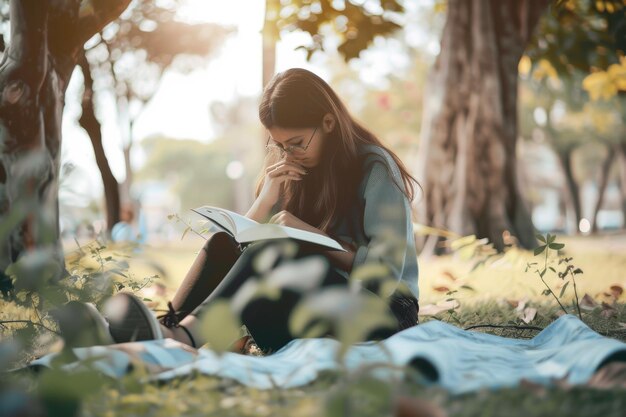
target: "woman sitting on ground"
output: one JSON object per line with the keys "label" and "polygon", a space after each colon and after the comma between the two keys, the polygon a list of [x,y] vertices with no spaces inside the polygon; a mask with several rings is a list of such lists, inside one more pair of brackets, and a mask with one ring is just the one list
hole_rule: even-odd
{"label": "woman sitting on ground", "polygon": [[[259,222],[272,222],[329,236],[341,243],[347,252],[316,250],[294,241],[298,248],[293,260],[322,255],[327,266],[325,274],[313,291],[335,286],[348,286],[350,272],[369,262],[386,265],[394,290],[382,295],[398,324],[388,329],[379,329],[368,338],[380,338],[417,324],[418,304],[418,270],[410,204],[413,197],[413,179],[396,155],[388,149],[370,132],[354,120],[336,94],[326,82],[307,70],[294,68],[277,74],[265,88],[259,110],[260,120],[268,132],[266,164],[257,188],[256,199],[246,216]],[[157,320],[138,298],[128,293],[118,293],[106,303],[103,310],[113,341],[117,343],[170,337],[195,347],[206,343],[198,327],[204,313],[215,300],[231,300],[248,281],[257,279],[252,260],[263,250],[274,245],[284,245],[284,240],[255,243],[243,249],[226,232],[217,232],[208,239],[170,304],[170,312]],[[285,287],[278,299],[254,298],[237,312],[257,344],[264,351],[276,351],[296,337],[289,329],[289,315],[300,300],[306,295]],[[381,281],[364,281],[360,291],[378,294]],[[279,255],[273,267],[277,268],[291,259]]]}

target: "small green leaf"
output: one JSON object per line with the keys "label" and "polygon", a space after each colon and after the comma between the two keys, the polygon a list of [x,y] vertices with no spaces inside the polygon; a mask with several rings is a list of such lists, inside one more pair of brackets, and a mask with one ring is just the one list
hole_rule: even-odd
{"label": "small green leaf", "polygon": [[183,240],[185,236],[191,229],[191,227],[189,226],[187,227],[186,227],[182,234],[181,239],[182,240]]}
{"label": "small green leaf", "polygon": [[535,247],[534,254],[535,256],[540,255],[546,249],[547,245],[543,245],[536,248]]}
{"label": "small green leaf", "polygon": [[566,289],[569,284],[570,280],[569,282],[568,280],[562,288],[560,292],[559,298],[563,297],[564,294]]}
{"label": "small green leaf", "polygon": [[556,235],[547,235],[549,236],[548,241],[547,243],[549,244],[554,242],[556,238]]}
{"label": "small green leaf", "polygon": [[555,273],[558,272],[554,269],[556,268],[550,267],[549,268],[550,270]]}
{"label": "small green leaf", "polygon": [[545,274],[547,270],[545,268],[539,273],[541,278],[543,278],[543,277]]}
{"label": "small green leaf", "polygon": [[565,245],[561,243],[550,243],[549,246],[549,248],[554,250],[558,250],[562,249]]}
{"label": "small green leaf", "polygon": [[544,243],[547,243],[545,237],[541,234],[537,233],[535,236],[538,240]]}

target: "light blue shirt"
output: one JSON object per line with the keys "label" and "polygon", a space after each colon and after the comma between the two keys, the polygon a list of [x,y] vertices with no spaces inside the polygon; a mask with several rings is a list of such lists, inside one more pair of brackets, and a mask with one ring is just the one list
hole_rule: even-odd
{"label": "light blue shirt", "polygon": [[351,208],[347,217],[334,229],[337,237],[356,246],[356,252],[352,267],[353,274],[359,267],[369,264],[381,264],[389,268],[389,274],[396,282],[396,290],[408,289],[415,298],[419,300],[417,254],[416,250],[410,202],[403,192],[404,186],[399,168],[389,153],[382,148],[374,145],[365,145],[359,151],[364,156],[363,169],[363,177],[357,193],[358,197]]}

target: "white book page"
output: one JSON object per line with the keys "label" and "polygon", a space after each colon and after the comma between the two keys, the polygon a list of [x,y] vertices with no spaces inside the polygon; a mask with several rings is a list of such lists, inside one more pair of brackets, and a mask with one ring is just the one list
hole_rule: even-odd
{"label": "white book page", "polygon": [[292,238],[313,243],[341,251],[346,251],[339,243],[328,237],[320,234],[280,225],[274,224],[258,224],[253,228],[249,228],[238,235],[238,240],[240,243],[251,242],[261,240],[287,238]]}
{"label": "white book page", "polygon": [[223,222],[227,222],[229,227],[227,228],[237,239],[241,232],[252,227],[259,225],[257,222],[239,214],[225,209],[208,206],[203,206],[192,210],[210,219],[215,220],[218,224],[223,226]]}

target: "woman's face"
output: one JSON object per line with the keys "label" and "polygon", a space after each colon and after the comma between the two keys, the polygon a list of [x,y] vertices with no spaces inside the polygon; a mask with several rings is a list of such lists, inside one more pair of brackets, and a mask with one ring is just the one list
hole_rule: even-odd
{"label": "woman's face", "polygon": [[328,134],[335,128],[335,117],[329,113],[324,116],[320,126],[308,128],[283,128],[276,126],[268,129],[270,138],[267,144],[277,146],[288,151],[282,153],[283,158],[307,168],[311,168],[317,166],[320,162],[324,152],[324,144]]}
{"label": "woman's face", "polygon": [[268,129],[269,133],[269,144],[288,150],[280,154],[288,161],[293,162],[306,168],[311,168],[317,166],[321,160],[322,154],[324,134],[323,130],[321,126],[316,128],[287,128],[275,127]]}

